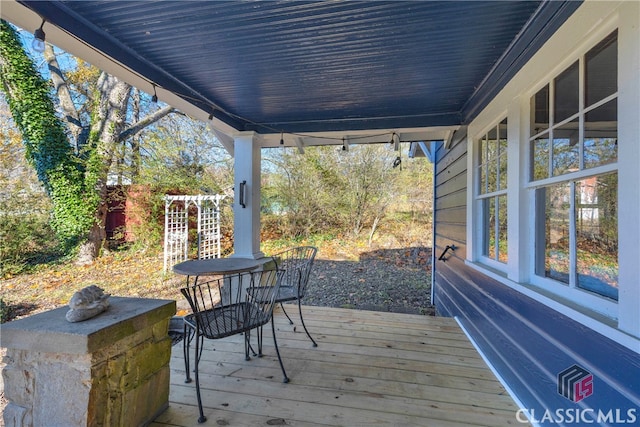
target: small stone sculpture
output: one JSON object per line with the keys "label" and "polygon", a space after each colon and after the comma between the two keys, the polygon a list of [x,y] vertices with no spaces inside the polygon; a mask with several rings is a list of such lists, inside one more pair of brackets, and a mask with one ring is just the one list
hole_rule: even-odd
{"label": "small stone sculpture", "polygon": [[66,314],[66,320],[70,322],[77,322],[89,319],[108,309],[110,294],[105,294],[101,288],[95,285],[91,285],[74,293],[69,302],[70,309]]}

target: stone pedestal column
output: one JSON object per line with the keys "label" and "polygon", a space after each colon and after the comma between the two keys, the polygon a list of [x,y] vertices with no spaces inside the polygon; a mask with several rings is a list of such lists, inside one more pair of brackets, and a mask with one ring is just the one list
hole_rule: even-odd
{"label": "stone pedestal column", "polygon": [[175,313],[175,301],[134,298],[111,297],[108,310],[91,319],[76,323],[68,323],[65,318],[68,308],[64,307],[2,325],[2,344],[7,350],[4,360],[6,365],[2,372],[6,398],[9,402],[3,414],[5,426],[137,426],[149,423],[168,406],[170,371],[171,340],[168,335],[168,322]]}

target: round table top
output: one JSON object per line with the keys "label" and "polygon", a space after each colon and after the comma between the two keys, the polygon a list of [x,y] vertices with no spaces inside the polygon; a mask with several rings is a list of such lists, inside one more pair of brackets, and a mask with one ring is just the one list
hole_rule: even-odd
{"label": "round table top", "polygon": [[254,270],[261,264],[258,260],[246,258],[232,258],[218,258],[208,259],[188,260],[180,263],[173,266],[173,271],[178,274],[189,276],[224,274],[239,273]]}

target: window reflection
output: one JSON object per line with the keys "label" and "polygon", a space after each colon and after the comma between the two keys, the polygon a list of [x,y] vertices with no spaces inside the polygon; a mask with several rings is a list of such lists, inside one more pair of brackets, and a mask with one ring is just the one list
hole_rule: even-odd
{"label": "window reflection", "polygon": [[569,284],[569,270],[570,266],[569,247],[570,240],[569,233],[570,187],[568,183],[564,183],[547,187],[541,191],[545,198],[545,211],[546,215],[545,230],[545,276],[559,281],[565,283]]}
{"label": "window reflection", "polygon": [[531,99],[531,136],[535,135],[549,128],[549,85],[547,85],[536,93]]}
{"label": "window reflection", "polygon": [[607,175],[592,177],[576,182],[575,202],[576,224],[577,260],[576,264],[577,274],[577,287],[617,300],[618,296],[618,234],[617,211],[617,173]]}
{"label": "window reflection", "polygon": [[497,178],[498,170],[497,166],[498,162],[498,150],[497,129],[493,128],[488,132],[487,139],[487,166],[488,170],[487,183],[487,192],[489,193],[497,191]]}
{"label": "window reflection", "polygon": [[489,198],[484,201],[488,220],[486,224],[486,242],[484,246],[484,255],[489,257],[492,259],[496,259],[495,244],[495,240],[496,238],[495,234],[496,226],[495,228],[496,221],[495,198]]}
{"label": "window reflection", "polygon": [[588,107],[614,93],[617,92],[617,31],[615,31],[601,42],[589,51],[585,56],[586,67],[585,68],[585,106]]}
{"label": "window reflection", "polygon": [[579,143],[578,120],[577,118],[572,121],[565,124],[553,130],[553,176],[556,176],[579,170]]}
{"label": "window reflection", "polygon": [[498,221],[498,255],[497,260],[506,264],[508,260],[508,256],[507,249],[508,251],[507,227],[507,199],[506,195],[504,196],[498,196],[498,213],[497,217]]}
{"label": "window reflection", "polygon": [[498,164],[499,184],[498,182],[499,189],[507,189],[507,148],[508,144],[507,135],[507,123],[506,119],[499,124],[498,128],[499,150],[499,166]]}
{"label": "window reflection", "polygon": [[554,112],[554,123],[558,123],[570,117],[578,112],[579,106],[579,71],[578,62],[576,62],[555,79]]}
{"label": "window reflection", "polygon": [[533,180],[538,180],[548,178],[549,174],[549,143],[548,134],[546,134],[541,137],[533,141],[532,148],[531,158],[532,172],[531,170]]}
{"label": "window reflection", "polygon": [[617,100],[615,99],[585,114],[584,157],[584,167],[589,168],[615,162],[617,161]]}

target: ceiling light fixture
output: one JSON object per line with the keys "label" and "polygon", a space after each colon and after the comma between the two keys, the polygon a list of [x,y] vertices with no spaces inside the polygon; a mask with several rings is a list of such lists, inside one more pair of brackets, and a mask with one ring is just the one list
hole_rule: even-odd
{"label": "ceiling light fixture", "polygon": [[34,38],[31,45],[33,50],[40,53],[44,52],[45,48],[45,40],[46,36],[43,30],[43,25],[47,22],[43,19],[41,24],[39,28],[34,31]]}
{"label": "ceiling light fixture", "polygon": [[153,95],[151,99],[153,103],[157,103],[158,102],[158,98],[156,92],[156,87],[153,83],[152,85],[153,89]]}
{"label": "ceiling light fixture", "polygon": [[284,145],[283,132],[282,130],[281,132],[280,145]]}

